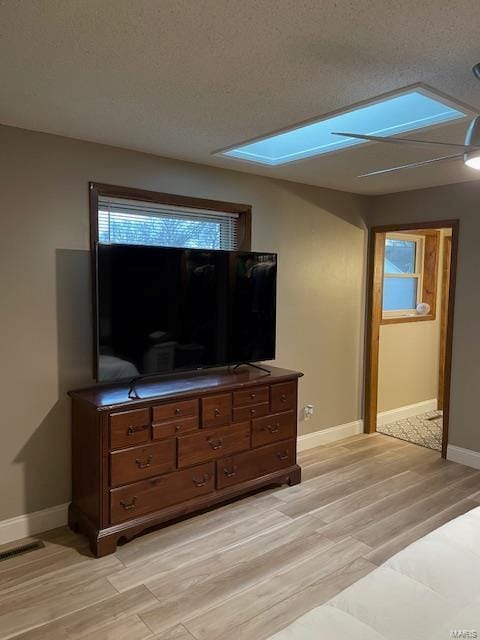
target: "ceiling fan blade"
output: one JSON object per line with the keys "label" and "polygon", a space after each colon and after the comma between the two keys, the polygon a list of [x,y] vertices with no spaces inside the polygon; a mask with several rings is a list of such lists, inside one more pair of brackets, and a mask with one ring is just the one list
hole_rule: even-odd
{"label": "ceiling fan blade", "polygon": [[420,146],[443,146],[459,148],[465,151],[476,149],[479,149],[480,147],[472,145],[467,145],[455,143],[448,143],[437,141],[428,141],[415,139],[384,136],[377,136],[362,134],[343,132],[332,132],[332,135],[354,138],[378,142],[383,142],[397,144],[414,144]]}
{"label": "ceiling fan blade", "polygon": [[389,173],[401,170],[414,168],[435,163],[442,161],[448,160],[459,159],[463,158],[463,154],[457,154],[451,155],[418,162],[412,163],[406,165],[402,165],[368,173],[357,176],[359,178],[368,177],[382,174]]}

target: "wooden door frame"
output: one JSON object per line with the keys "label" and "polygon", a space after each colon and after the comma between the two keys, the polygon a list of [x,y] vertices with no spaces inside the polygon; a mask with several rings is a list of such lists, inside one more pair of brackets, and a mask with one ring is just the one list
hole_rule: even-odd
{"label": "wooden door frame", "polygon": [[441,270],[442,268],[442,279],[440,309],[440,346],[439,369],[438,391],[437,396],[439,404],[438,408],[443,410],[444,395],[445,365],[446,335],[449,321],[448,316],[448,303],[450,291],[449,285],[451,266],[451,254],[452,240],[451,236],[445,236],[444,241],[442,261]]}
{"label": "wooden door frame", "polygon": [[385,234],[394,232],[411,231],[422,229],[451,229],[451,259],[445,357],[445,372],[443,406],[442,458],[446,458],[450,412],[451,367],[452,362],[453,328],[458,247],[459,219],[386,225],[371,227],[369,231],[367,270],[365,378],[364,391],[364,432],[373,434],[377,428],[378,395],[379,342],[382,307],[383,270],[378,268],[379,261],[375,259],[379,252],[383,252]]}

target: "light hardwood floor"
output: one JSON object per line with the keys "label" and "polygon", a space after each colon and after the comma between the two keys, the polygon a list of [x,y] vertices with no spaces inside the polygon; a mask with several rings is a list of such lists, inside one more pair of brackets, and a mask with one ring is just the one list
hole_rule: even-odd
{"label": "light hardwood floor", "polygon": [[299,454],[304,480],[301,485],[272,489],[148,534],[118,548],[117,554],[98,560],[91,557],[84,539],[63,528],[41,535],[45,548],[0,563],[0,639],[15,637],[24,640],[211,640],[229,638],[237,640],[263,640],[310,609],[324,602],[408,544],[451,519],[480,504],[480,472],[442,460],[437,452],[377,434],[357,436]]}

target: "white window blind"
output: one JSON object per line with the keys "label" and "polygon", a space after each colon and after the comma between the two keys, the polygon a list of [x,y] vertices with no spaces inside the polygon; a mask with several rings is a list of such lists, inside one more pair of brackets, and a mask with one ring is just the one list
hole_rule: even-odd
{"label": "white window blind", "polygon": [[238,246],[238,226],[239,214],[160,204],[116,198],[99,197],[98,210],[98,232],[99,242],[103,244],[130,244],[177,247],[236,250]]}

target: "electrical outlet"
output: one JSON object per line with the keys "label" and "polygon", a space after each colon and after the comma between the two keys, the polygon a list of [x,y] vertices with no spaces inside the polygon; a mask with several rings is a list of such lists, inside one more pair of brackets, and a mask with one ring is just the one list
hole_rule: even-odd
{"label": "electrical outlet", "polygon": [[304,407],[304,418],[305,420],[309,420],[313,415],[313,405],[309,404]]}

